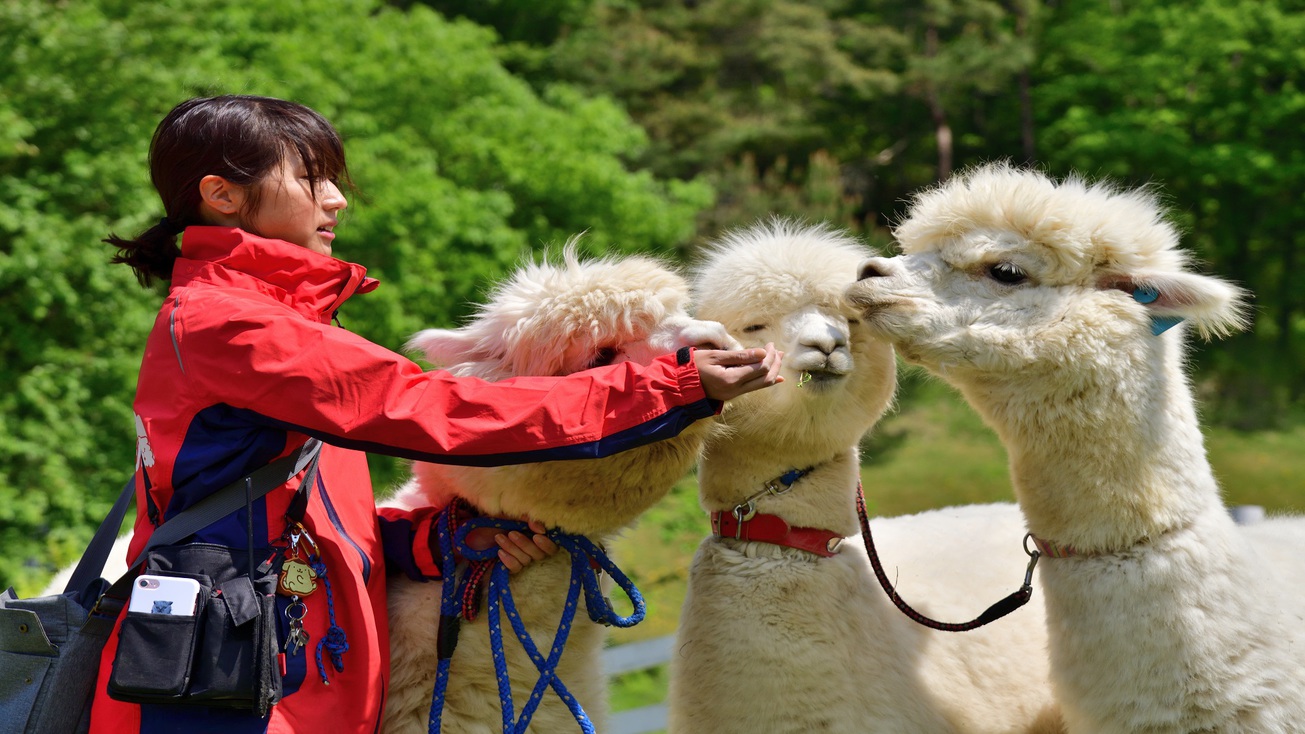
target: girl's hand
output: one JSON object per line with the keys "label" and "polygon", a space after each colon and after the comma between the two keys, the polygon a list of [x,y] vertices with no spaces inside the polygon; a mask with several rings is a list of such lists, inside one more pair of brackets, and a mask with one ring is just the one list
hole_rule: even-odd
{"label": "girl's hand", "polygon": [[493,528],[479,528],[468,533],[467,543],[472,549],[485,550],[495,544],[499,545],[498,558],[510,572],[514,574],[519,572],[532,562],[542,560],[557,553],[560,548],[545,534],[546,530],[542,523],[535,521],[528,521],[528,526],[533,533],[530,537],[518,531],[503,533]]}
{"label": "girl's hand", "polygon": [[764,349],[758,348],[735,350],[696,349],[693,354],[703,388],[708,398],[723,401],[784,381],[780,371],[783,353],[777,351],[772,343],[768,343]]}

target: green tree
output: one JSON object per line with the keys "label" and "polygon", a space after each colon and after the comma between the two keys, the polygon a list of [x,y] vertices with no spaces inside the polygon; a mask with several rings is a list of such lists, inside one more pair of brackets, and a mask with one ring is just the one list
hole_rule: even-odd
{"label": "green tree", "polygon": [[[553,44],[547,72],[620,100],[652,137],[646,164],[669,176],[709,175],[720,185],[738,185],[740,190],[720,189],[720,208],[702,221],[706,235],[740,210],[734,204],[760,190],[777,203],[787,200],[780,188],[805,186],[819,166],[838,167],[846,196],[855,203],[854,228],[886,225],[905,193],[948,174],[958,158],[1010,156],[1009,141],[1019,150],[1021,132],[1032,126],[1017,121],[1012,133],[983,119],[988,106],[1001,110],[1001,96],[1017,97],[1017,79],[1027,71],[1033,54],[1028,28],[1036,9],[1029,0],[934,0],[916,5],[884,0],[746,0],[690,2],[596,0],[593,18]],[[739,173],[754,170],[757,177],[745,181]]]}
{"label": "green tree", "polygon": [[1296,283],[1305,228],[1305,213],[1298,204],[1305,181],[1305,153],[1297,143],[1305,104],[1305,53],[1299,41],[1305,31],[1305,3],[1278,0],[1207,0],[1179,5],[1158,0],[1142,0],[1125,4],[1101,2],[1069,3],[1055,8],[1049,19],[1037,74],[1036,99],[1043,130],[1040,146],[1052,168],[1109,176],[1131,183],[1155,183],[1171,201],[1190,242],[1214,271],[1231,277],[1255,293],[1254,330],[1209,362],[1222,377],[1216,396],[1223,419],[1248,427],[1269,425],[1285,416],[1284,408],[1305,397],[1305,377],[1300,344],[1305,331],[1305,302]]}

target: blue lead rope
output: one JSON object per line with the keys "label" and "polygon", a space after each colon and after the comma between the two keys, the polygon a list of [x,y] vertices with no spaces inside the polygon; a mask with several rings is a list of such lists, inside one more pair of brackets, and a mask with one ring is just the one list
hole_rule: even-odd
{"label": "blue lead rope", "polygon": [[[452,654],[456,645],[458,618],[464,611],[463,606],[473,574],[465,573],[458,579],[455,553],[470,561],[492,562],[487,598],[487,608],[491,647],[499,691],[503,734],[524,734],[546,690],[551,687],[566,704],[584,734],[596,734],[586,713],[555,673],[575,616],[580,592],[584,592],[589,617],[595,622],[618,627],[630,627],[642,621],[645,615],[645,602],[632,581],[612,562],[601,548],[584,536],[564,534],[555,529],[548,532],[548,537],[571,554],[572,566],[567,599],[553,644],[546,659],[540,652],[521,619],[511,592],[508,569],[497,561],[497,546],[480,552],[466,546],[466,535],[475,528],[492,527],[508,532],[516,530],[529,535],[534,532],[523,522],[481,517],[468,520],[454,533],[450,531],[449,513],[457,511],[453,504],[441,514],[436,524],[442,559],[443,583],[440,613],[440,651],[428,725],[428,734],[439,734]],[[501,629],[501,612],[506,614],[515,634],[540,674],[518,720],[515,715]],[[633,604],[633,613],[627,617],[619,616],[602,593],[597,571],[593,564],[610,574]]]}

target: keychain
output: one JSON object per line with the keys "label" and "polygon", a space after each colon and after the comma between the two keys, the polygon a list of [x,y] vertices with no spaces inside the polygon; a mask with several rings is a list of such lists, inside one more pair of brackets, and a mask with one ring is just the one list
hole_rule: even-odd
{"label": "keychain", "polygon": [[295,656],[308,643],[310,638],[303,625],[303,620],[307,613],[307,607],[298,595],[292,597],[291,603],[286,607],[285,614],[289,622],[289,630],[287,634],[284,648],[290,656]]}

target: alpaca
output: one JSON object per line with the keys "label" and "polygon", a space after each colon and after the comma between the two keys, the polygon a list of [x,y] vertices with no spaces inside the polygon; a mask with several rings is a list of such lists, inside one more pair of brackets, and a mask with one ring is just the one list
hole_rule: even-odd
{"label": "alpaca", "polygon": [[[643,362],[686,346],[738,347],[721,326],[688,317],[688,284],[660,263],[644,256],[579,262],[568,249],[564,265],[530,264],[495,289],[472,322],[456,330],[424,330],[410,341],[431,361],[459,375],[498,380],[517,375],[560,375],[603,364],[628,361]],[[528,517],[602,544],[662,497],[693,465],[709,422],[699,420],[676,437],[604,458],[485,468],[417,463],[412,478],[386,506],[445,506],[456,497],[464,499],[485,515],[512,518]],[[388,732],[426,732],[437,665],[436,650],[441,582],[419,583],[397,575],[389,580],[392,669],[384,728]],[[484,610],[473,623],[463,622],[451,668],[441,727],[444,732],[500,732],[500,704]],[[546,652],[556,632],[570,581],[571,561],[565,551],[514,574],[511,585],[520,614],[539,647]],[[606,683],[600,663],[605,628],[587,621],[583,599],[557,673],[600,732],[607,711]],[[505,646],[517,716],[539,675],[504,620]],[[572,714],[554,692],[548,691],[531,721],[530,732],[557,732],[576,729]]]}
{"label": "alpaca", "polygon": [[[1243,326],[1243,291],[1217,278],[1194,274],[1154,193],[1069,178],[1062,181],[1000,162],[973,169],[917,196],[895,232],[903,255],[866,260],[849,292],[871,331],[891,341],[904,358],[929,369],[957,388],[999,434],[1008,450],[1014,490],[1031,534],[1045,554],[1037,573],[1046,608],[1054,689],[1070,733],[1300,732],[1305,714],[1305,607],[1299,587],[1275,578],[1272,555],[1258,553],[1248,538],[1302,548],[1305,528],[1297,519],[1282,519],[1238,529],[1223,506],[1209,465],[1183,363],[1187,325],[1209,339]],[[1300,580],[1301,550],[1281,557]]]}
{"label": "alpaca", "polygon": [[[929,630],[900,613],[877,583],[856,530],[855,495],[859,479],[858,442],[889,406],[895,389],[895,361],[890,345],[871,336],[843,295],[868,252],[848,236],[826,228],[775,222],[727,235],[695,270],[694,291],[698,316],[721,321],[745,346],[773,341],[784,354],[785,383],[730,401],[707,442],[698,467],[702,508],[734,522],[731,512],[771,484],[778,491],[755,498],[756,517],[773,516],[816,539],[807,549],[737,538],[728,526],[703,540],[693,560],[670,671],[669,720],[671,732],[740,734],[1001,732],[1060,731],[1050,699],[1043,618],[1036,604],[974,632],[957,633]],[[1018,544],[1025,533],[1017,508],[1010,503],[940,510],[872,522],[876,543],[903,596],[931,616],[966,621],[1019,584],[1029,560]],[[781,475],[808,468],[812,469],[784,490]]]}

